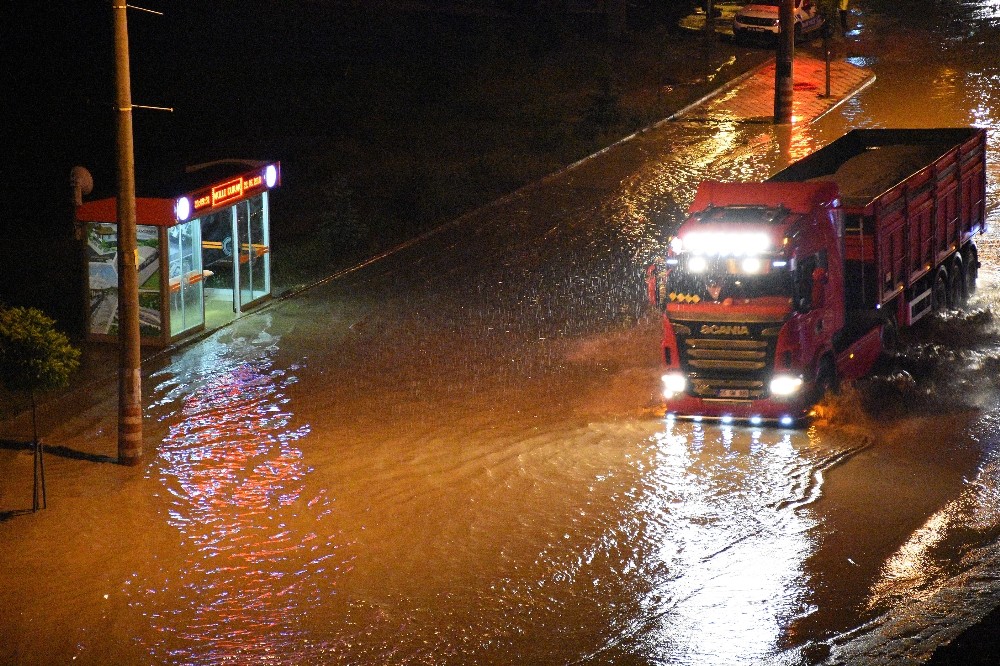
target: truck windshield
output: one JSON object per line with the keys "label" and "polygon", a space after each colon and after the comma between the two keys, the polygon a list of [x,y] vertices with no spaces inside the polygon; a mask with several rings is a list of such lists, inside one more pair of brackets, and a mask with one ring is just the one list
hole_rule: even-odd
{"label": "truck windshield", "polygon": [[678,266],[672,269],[667,276],[667,293],[671,302],[691,303],[704,302],[721,302],[727,299],[740,300],[749,300],[767,297],[793,298],[793,284],[789,271],[785,269],[772,270],[765,273],[733,273],[723,270],[708,270],[701,272],[691,272]]}

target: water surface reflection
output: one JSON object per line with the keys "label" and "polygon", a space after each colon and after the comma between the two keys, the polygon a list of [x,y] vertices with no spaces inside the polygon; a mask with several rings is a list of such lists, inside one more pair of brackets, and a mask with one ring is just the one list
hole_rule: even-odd
{"label": "water surface reflection", "polygon": [[638,547],[635,571],[647,582],[635,624],[629,629],[629,641],[620,636],[592,656],[596,663],[613,663],[631,653],[653,660],[681,664],[746,664],[777,663],[789,659],[803,639],[787,633],[794,620],[810,613],[813,581],[805,563],[817,549],[820,531],[810,505],[821,496],[824,472],[856,452],[860,447],[831,448],[831,437],[821,440],[815,428],[805,432],[706,426],[694,423],[666,421],[664,429],[651,437],[648,465],[642,472],[642,491],[624,517],[622,532],[630,532]]}
{"label": "water surface reflection", "polygon": [[178,531],[178,556],[163,562],[157,579],[134,581],[131,604],[146,614],[162,640],[146,647],[157,660],[183,663],[258,662],[294,663],[325,649],[304,624],[313,607],[335,592],[338,573],[346,569],[350,558],[341,553],[343,544],[321,524],[332,505],[324,491],[310,492],[305,480],[310,471],[297,444],[310,433],[307,425],[296,426],[284,390],[296,380],[293,369],[278,369],[273,360],[277,340],[261,334],[256,340],[215,339],[194,349],[160,375],[158,406],[165,410],[159,418],[170,423],[168,433],[157,449],[158,460],[148,473],[160,479],[167,523]]}

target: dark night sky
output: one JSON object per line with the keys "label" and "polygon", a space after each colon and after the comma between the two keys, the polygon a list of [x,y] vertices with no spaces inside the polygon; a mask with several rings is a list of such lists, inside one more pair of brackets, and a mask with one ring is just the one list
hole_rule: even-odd
{"label": "dark night sky", "polygon": [[[71,167],[80,163],[93,173],[96,195],[112,196],[116,189],[113,20],[110,0],[81,0],[69,3],[4,2],[0,42],[3,55],[4,110],[3,139],[5,158],[0,169],[4,207],[0,211],[0,302],[15,304],[34,300],[50,286],[41,285],[62,274],[67,229],[71,229],[68,180]],[[133,104],[174,107],[174,113],[136,109],[133,117],[138,196],[154,194],[158,183],[179,172],[183,165],[223,157],[271,158],[264,154],[269,149],[262,124],[247,120],[260,116],[253,110],[267,95],[254,94],[272,74],[265,54],[286,38],[277,3],[215,0],[211,3],[169,3],[162,0],[146,0],[142,6],[167,12],[163,17],[131,9],[128,14]],[[66,276],[56,288],[66,288],[75,277]],[[24,252],[29,247],[47,251]]]}

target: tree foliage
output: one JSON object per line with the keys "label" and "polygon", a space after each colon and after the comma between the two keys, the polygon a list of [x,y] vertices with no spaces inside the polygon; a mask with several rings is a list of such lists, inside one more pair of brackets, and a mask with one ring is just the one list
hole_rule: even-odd
{"label": "tree foliage", "polygon": [[0,382],[7,390],[32,392],[48,390],[65,387],[72,373],[79,367],[80,351],[71,345],[66,335],[55,328],[55,321],[38,309],[21,307],[0,308]]}

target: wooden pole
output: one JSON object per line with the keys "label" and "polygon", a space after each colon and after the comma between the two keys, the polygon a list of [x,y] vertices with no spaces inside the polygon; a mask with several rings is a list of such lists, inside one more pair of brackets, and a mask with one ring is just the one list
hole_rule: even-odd
{"label": "wooden pole", "polygon": [[115,48],[118,168],[117,224],[119,288],[118,298],[119,356],[119,400],[118,461],[126,465],[138,465],[142,454],[142,424],[137,249],[134,158],[127,21],[125,0],[112,0]]}

